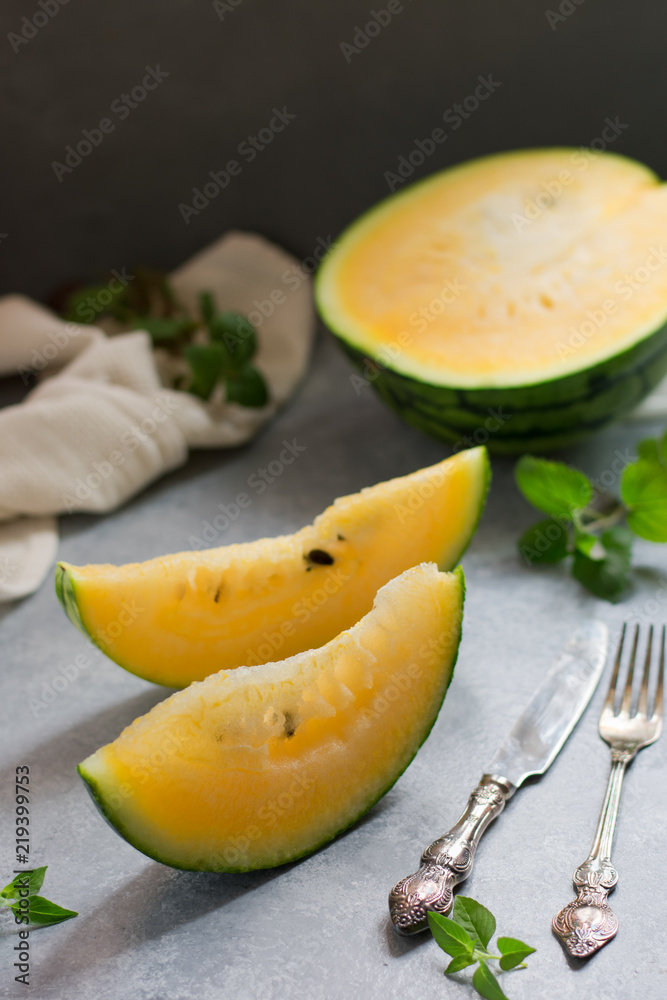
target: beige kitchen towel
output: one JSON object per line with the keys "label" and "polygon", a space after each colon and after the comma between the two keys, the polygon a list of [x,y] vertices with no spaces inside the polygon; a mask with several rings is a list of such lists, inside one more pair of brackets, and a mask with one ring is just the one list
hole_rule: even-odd
{"label": "beige kitchen towel", "polygon": [[52,566],[57,546],[56,514],[74,511],[102,512],[114,509],[165,472],[185,463],[189,448],[211,448],[237,445],[249,440],[291,395],[306,369],[315,324],[310,277],[291,256],[257,235],[233,232],[225,236],[169,276],[179,301],[194,311],[200,291],[212,291],[219,308],[236,310],[250,317],[258,332],[258,350],[253,362],[265,377],[271,401],[260,409],[245,408],[214,395],[209,403],[168,387],[178,365],[165,351],[154,351],[147,333],[139,331],[108,336],[99,328],[66,322],[24,297],[12,295],[0,299],[0,374],[43,370],[42,382],[20,404],[0,410],[0,602],[14,599],[34,591]]}

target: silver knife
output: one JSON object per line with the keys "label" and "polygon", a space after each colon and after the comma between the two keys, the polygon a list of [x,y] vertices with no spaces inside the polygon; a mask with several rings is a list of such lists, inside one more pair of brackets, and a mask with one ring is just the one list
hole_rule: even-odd
{"label": "silver knife", "polygon": [[475,853],[481,836],[526,778],[544,773],[558,754],[591,698],[603,671],[607,652],[608,630],[600,621],[590,620],[576,631],[493,757],[479,784],[472,793],[464,812],[453,828],[431,844],[422,854],[420,870],[398,882],[389,894],[389,906],[392,922],[398,934],[411,935],[428,928],[428,910],[446,915],[453,906],[453,887],[471,874]]}

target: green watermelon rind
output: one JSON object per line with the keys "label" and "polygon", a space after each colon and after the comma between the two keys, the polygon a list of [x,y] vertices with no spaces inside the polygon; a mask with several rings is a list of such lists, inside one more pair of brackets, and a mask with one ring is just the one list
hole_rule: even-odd
{"label": "green watermelon rind", "polygon": [[[338,333],[342,347],[355,364],[364,372],[372,365],[372,378],[368,380],[384,401],[410,425],[444,442],[459,442],[471,437],[470,444],[483,443],[491,452],[512,455],[529,448],[550,451],[571,445],[632,411],[667,375],[667,327],[666,323],[633,346],[587,369],[547,382],[515,387],[464,389],[426,383],[379,363],[369,354],[359,350]],[[497,430],[485,431],[484,421],[492,415],[491,411],[506,413],[505,421]],[[479,443],[474,436],[476,431],[484,433]]]}
{"label": "green watermelon rind", "polygon": [[[108,650],[86,626],[81,615],[76,594],[76,585],[73,577],[67,565],[59,562],[56,566],[55,575],[55,589],[58,600],[71,623],[98,649],[107,656],[109,656]],[[145,677],[129,664],[115,657],[112,661],[133,675],[145,680]],[[183,687],[189,686],[185,683]]]}
{"label": "green watermelon rind", "polygon": [[57,597],[65,613],[73,625],[87,638],[91,638],[82,620],[77,601],[73,580],[66,566],[61,563],[57,563],[55,573],[55,589]]}
{"label": "green watermelon rind", "polygon": [[447,668],[449,673],[444,684],[442,694],[438,701],[434,702],[432,715],[427,718],[421,731],[416,738],[414,748],[407,752],[407,761],[367,803],[334,832],[314,844],[296,846],[293,852],[267,862],[263,860],[260,864],[244,866],[221,865],[192,867],[175,858],[169,858],[155,850],[150,844],[133,834],[107,801],[98,781],[85,770],[85,760],[76,769],[86,785],[95,805],[112,829],[132,846],[148,857],[173,869],[188,871],[203,871],[233,874],[274,868],[298,861],[311,855],[344,834],[376,805],[395,784],[408,767],[430,734],[437,720],[453,677],[460,647],[466,589],[463,568],[459,566],[452,571],[459,581],[460,599],[456,645]]}

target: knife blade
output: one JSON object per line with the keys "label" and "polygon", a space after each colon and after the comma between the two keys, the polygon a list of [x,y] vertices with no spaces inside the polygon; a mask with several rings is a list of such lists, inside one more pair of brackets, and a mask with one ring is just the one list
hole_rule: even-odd
{"label": "knife blade", "polygon": [[488,826],[503,810],[506,803],[529,776],[543,774],[555,759],[587,705],[603,672],[607,653],[608,631],[604,623],[590,619],[577,629],[494,755],[480,782],[471,795],[465,810],[453,828],[431,844],[423,853],[419,870],[398,882],[389,893],[389,908],[393,926],[399,934],[409,936],[428,928],[428,910],[446,915],[452,907],[454,886],[469,877],[480,838]]}

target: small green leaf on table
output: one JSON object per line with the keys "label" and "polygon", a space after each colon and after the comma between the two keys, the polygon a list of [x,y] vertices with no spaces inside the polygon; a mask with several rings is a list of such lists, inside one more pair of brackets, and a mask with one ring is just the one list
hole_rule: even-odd
{"label": "small green leaf on table", "polygon": [[517,939],[506,937],[499,937],[497,941],[497,945],[502,957],[499,962],[501,969],[506,971],[511,969],[522,963],[528,955],[535,952],[535,949],[529,946]]}
{"label": "small green leaf on table", "polygon": [[554,563],[560,561],[568,555],[568,532],[562,525],[552,519],[546,519],[535,524],[524,532],[518,541],[519,551],[529,564],[538,563]]}
{"label": "small green leaf on table", "polygon": [[575,532],[575,550],[583,554],[592,558],[596,558],[596,552],[602,559],[604,556],[604,551],[601,547],[599,540],[595,535],[590,532],[577,529]]}
{"label": "small green leaf on table", "polygon": [[455,956],[444,971],[445,976],[461,971],[465,968],[476,963],[478,959],[472,955],[466,952]]}
{"label": "small green leaf on table", "polygon": [[428,916],[429,927],[439,947],[452,957],[468,956],[472,959],[474,948],[474,942],[466,930],[453,920],[435,912],[429,911]]}
{"label": "small green leaf on table", "polygon": [[[78,915],[76,911],[70,910],[53,903],[47,899],[39,895],[29,896],[30,905],[29,908],[29,919],[31,923],[43,925],[47,925],[60,922],[69,919]],[[18,906],[16,903],[15,911]]]}
{"label": "small green leaf on table", "polygon": [[503,972],[523,965],[523,959],[536,950],[516,939],[504,937],[498,939],[499,955],[489,953],[487,948],[496,928],[496,919],[489,910],[471,897],[456,896],[451,918],[432,912],[428,912],[428,923],[436,942],[452,959],[445,970],[446,976],[459,972],[471,965],[479,964],[472,977],[472,984],[476,991],[487,1000],[508,1000],[488,964],[489,960],[498,961]]}
{"label": "small green leaf on table", "polygon": [[600,545],[603,551],[602,558],[597,558],[596,548],[591,548],[591,554],[587,555],[578,549],[575,551],[571,574],[595,595],[607,600],[616,601],[627,588],[632,546],[632,535],[626,528],[616,527],[603,532],[599,540],[595,539],[596,546]]}
{"label": "small green leaf on table", "polygon": [[0,892],[0,896],[10,899],[19,899],[19,889],[24,889],[26,875],[28,878],[28,895],[33,895],[38,893],[44,881],[46,871],[48,866],[43,866],[25,873],[25,875],[18,875]]}
{"label": "small green leaf on table", "polygon": [[570,517],[573,511],[586,507],[591,501],[593,494],[593,487],[589,480],[583,473],[564,464],[526,455],[518,461],[515,471],[515,476],[518,487],[531,504],[546,513],[555,516]]}
{"label": "small green leaf on table", "polygon": [[478,942],[485,950],[496,929],[496,920],[492,913],[480,903],[470,897],[456,896],[453,911],[453,918],[467,932],[474,942]]}
{"label": "small green leaf on table", "polygon": [[509,1000],[499,985],[498,981],[484,961],[480,959],[479,966],[473,975],[472,982],[473,986],[479,994],[487,1000]]}
{"label": "small green leaf on table", "polygon": [[621,496],[629,512],[627,517],[628,525],[637,535],[650,541],[659,542],[667,542],[667,468],[658,462],[641,457],[638,461],[626,467],[621,480]]}

